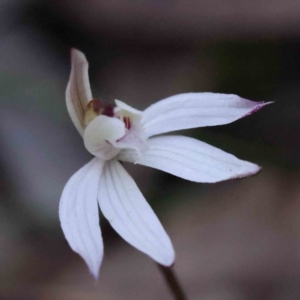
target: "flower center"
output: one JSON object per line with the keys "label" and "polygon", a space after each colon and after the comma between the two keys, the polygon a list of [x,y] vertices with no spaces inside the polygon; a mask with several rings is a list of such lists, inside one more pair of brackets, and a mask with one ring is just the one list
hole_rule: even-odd
{"label": "flower center", "polygon": [[86,127],[87,127],[90,122],[95,118],[100,115],[104,115],[109,117],[113,117],[115,116],[114,109],[115,107],[112,105],[103,103],[103,101],[99,99],[92,99],[88,104],[86,108],[84,119],[84,123]]}
{"label": "flower center", "polygon": [[87,150],[94,155],[105,160],[109,160],[117,156],[121,149],[131,149],[138,152],[138,156],[141,161],[144,153],[148,149],[147,139],[144,133],[141,123],[142,112],[137,110],[118,100],[116,100],[116,107],[104,103],[99,99],[94,99],[89,102],[86,109],[84,120],[85,126],[84,137],[84,143]]}

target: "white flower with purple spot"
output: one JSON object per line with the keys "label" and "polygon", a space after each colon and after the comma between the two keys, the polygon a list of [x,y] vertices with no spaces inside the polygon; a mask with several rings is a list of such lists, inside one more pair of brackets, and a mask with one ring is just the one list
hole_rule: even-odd
{"label": "white flower with purple spot", "polygon": [[119,161],[136,163],[155,168],[185,179],[197,182],[211,183],[229,179],[250,176],[261,170],[257,165],[239,159],[234,156],[198,140],[182,136],[155,136],[164,133],[184,129],[208,126],[227,124],[257,111],[268,103],[254,102],[232,95],[209,93],[189,93],[176,95],[157,102],[143,111],[139,111],[116,99],[115,106],[104,104],[101,100],[93,99],[88,78],[88,62],[82,52],[72,49],[72,69],[66,92],[66,103],[72,121],[83,138],[85,147],[95,157],[71,177],[65,187],[60,200],[59,215],[63,232],[72,249],[85,260],[91,272],[97,279],[103,256],[103,243],[99,224],[98,203],[103,214],[121,237],[133,246],[164,266],[169,266],[173,264],[175,256],[173,247],[169,238],[157,217],[131,177],[123,167]]}

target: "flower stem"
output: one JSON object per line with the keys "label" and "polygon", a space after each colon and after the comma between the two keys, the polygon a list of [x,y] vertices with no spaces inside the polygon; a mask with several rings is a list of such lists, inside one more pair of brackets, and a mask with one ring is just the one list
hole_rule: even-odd
{"label": "flower stem", "polygon": [[170,290],[174,296],[174,299],[179,300],[187,300],[187,298],[180,284],[178,279],[175,274],[172,268],[173,267],[165,267],[159,264],[157,264],[160,270],[163,275],[166,282]]}

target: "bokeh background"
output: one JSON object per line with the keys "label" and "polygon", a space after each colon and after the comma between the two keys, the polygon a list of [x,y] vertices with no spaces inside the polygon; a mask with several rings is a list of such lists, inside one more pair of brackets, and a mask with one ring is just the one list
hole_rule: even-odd
{"label": "bokeh background", "polygon": [[120,99],[139,109],[143,109],[154,102],[174,94],[191,91],[198,92],[206,91],[235,94],[257,101],[276,101],[258,113],[229,125],[191,130],[183,133],[198,138],[244,159],[258,163],[264,170],[255,177],[214,184],[198,184],[182,180],[168,174],[138,166],[125,165],[136,181],[164,225],[172,240],[177,254],[175,269],[190,299],[217,300],[291,300],[300,298],[300,156],[299,151],[300,129],[300,2],[296,0],[186,0],[112,0],[108,1],[94,0],[79,1],[65,0],[38,1],[30,0],[0,0],[0,255],[0,300],[62,299],[67,300],[172,299],[155,263],[120,239],[102,216],[101,223],[105,245],[105,256],[99,281],[96,285],[79,255],[72,252],[63,236],[58,219],[58,205],[61,192],[69,177],[90,159],[67,113],[64,96],[70,70],[69,48],[76,47],[85,53],[90,63],[90,77],[94,96],[109,100]]}

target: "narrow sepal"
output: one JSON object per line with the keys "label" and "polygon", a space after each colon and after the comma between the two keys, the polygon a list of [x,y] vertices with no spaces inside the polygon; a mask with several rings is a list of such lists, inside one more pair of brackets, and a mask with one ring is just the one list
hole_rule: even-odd
{"label": "narrow sepal", "polygon": [[[185,179],[197,182],[212,183],[230,179],[245,177],[256,174],[261,168],[255,164],[241,160],[232,155],[205,143],[192,138],[181,136],[162,136],[160,137],[153,137],[149,139],[149,148],[144,155],[144,159],[140,164],[155,168]],[[119,160],[136,163],[139,163],[137,153],[128,149],[123,149],[118,156]]]}
{"label": "narrow sepal", "polygon": [[266,103],[262,102],[255,102],[244,99],[236,95],[229,94],[207,93],[187,93],[177,95],[161,100],[147,108],[143,113],[142,122],[143,126],[148,137],[159,134],[172,131],[192,128],[228,124],[248,115],[252,114],[271,102]]}
{"label": "narrow sepal", "polygon": [[59,217],[64,234],[71,248],[83,258],[87,264],[92,275],[96,278],[98,277],[99,269],[103,256],[103,243],[99,223],[99,218],[97,198],[99,181],[103,167],[104,162],[96,158],[94,158],[71,177],[64,188],[60,201],[59,210]]}
{"label": "narrow sepal", "polygon": [[122,166],[117,160],[112,160],[105,165],[99,187],[99,194],[98,199],[101,210],[111,225],[122,238],[139,250],[145,253],[162,265],[169,266],[173,264],[175,255],[171,242],[169,238],[157,217],[141,193],[134,181]]}
{"label": "narrow sepal", "polygon": [[92,100],[92,94],[91,92],[88,74],[88,63],[86,59],[84,54],[78,50],[72,48],[71,53],[71,72],[69,80],[66,91],[66,103],[69,114],[76,128],[82,136],[83,135],[84,127],[84,116],[85,112],[88,102]]}

